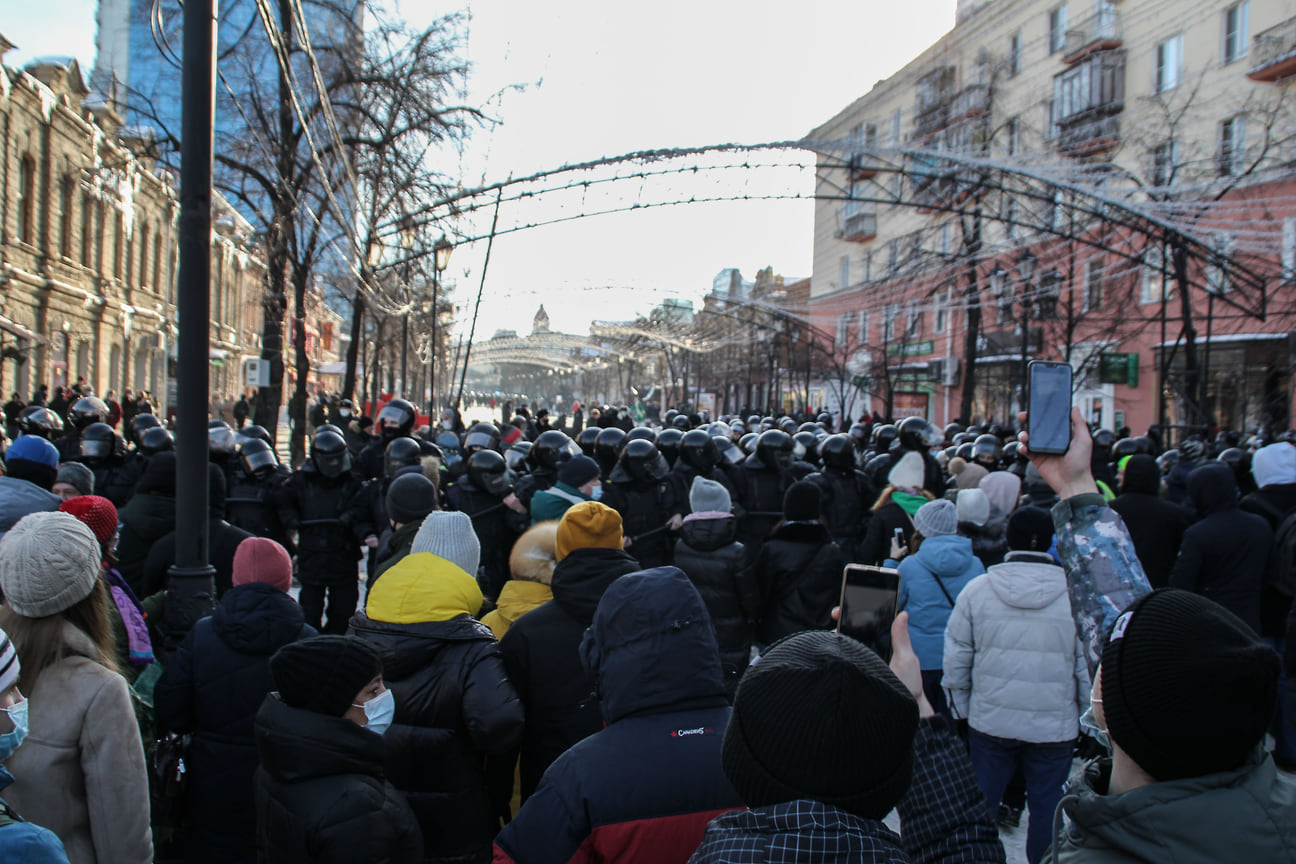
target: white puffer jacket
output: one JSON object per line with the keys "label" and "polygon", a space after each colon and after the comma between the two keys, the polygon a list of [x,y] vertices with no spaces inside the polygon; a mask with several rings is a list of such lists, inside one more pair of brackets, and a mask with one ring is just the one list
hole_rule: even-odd
{"label": "white puffer jacket", "polygon": [[998,737],[1036,743],[1068,741],[1078,736],[1078,718],[1089,698],[1090,681],[1073,622],[1064,571],[1049,556],[1030,552],[1010,552],[1004,563],[990,567],[985,574],[971,581],[958,596],[945,633],[943,686],[951,691],[954,710],[979,732]]}

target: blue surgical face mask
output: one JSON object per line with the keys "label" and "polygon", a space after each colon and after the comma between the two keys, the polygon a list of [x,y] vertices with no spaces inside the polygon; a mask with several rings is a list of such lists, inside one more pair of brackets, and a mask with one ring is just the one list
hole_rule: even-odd
{"label": "blue surgical face mask", "polygon": [[7,760],[18,748],[26,738],[29,730],[28,719],[29,702],[25,700],[17,704],[3,709],[8,715],[13,725],[13,730],[0,736],[0,762]]}
{"label": "blue surgical face mask", "polygon": [[367,721],[365,728],[380,735],[384,735],[394,720],[395,705],[393,692],[389,689],[361,705],[353,705],[353,707],[360,707],[364,710]]}
{"label": "blue surgical face mask", "polygon": [[591,492],[591,500],[597,501],[601,499],[603,493],[603,489],[601,485],[595,487]]}

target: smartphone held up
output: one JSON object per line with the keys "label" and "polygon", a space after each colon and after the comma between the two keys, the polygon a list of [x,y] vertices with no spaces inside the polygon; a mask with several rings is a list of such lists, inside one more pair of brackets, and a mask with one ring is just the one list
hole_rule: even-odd
{"label": "smartphone held up", "polygon": [[1029,384],[1027,425],[1029,435],[1029,451],[1038,454],[1061,455],[1068,451],[1071,441],[1071,406],[1073,370],[1069,364],[1043,361],[1031,361],[1028,367],[1028,380]]}
{"label": "smartphone held up", "polygon": [[858,564],[847,564],[844,569],[840,599],[840,613],[837,630],[870,647],[885,660],[890,660],[890,628],[895,617],[900,575],[897,569]]}

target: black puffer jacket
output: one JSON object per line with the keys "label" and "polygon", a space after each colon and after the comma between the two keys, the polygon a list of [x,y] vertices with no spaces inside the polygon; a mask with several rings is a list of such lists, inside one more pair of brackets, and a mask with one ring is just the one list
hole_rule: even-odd
{"label": "black puffer jacket", "polygon": [[822,511],[832,537],[845,552],[854,553],[862,543],[872,513],[871,508],[877,499],[878,491],[864,472],[855,469],[848,473],[826,467],[823,471],[811,474],[808,479],[820,488],[822,496]]}
{"label": "black puffer jacket", "polygon": [[317,634],[305,623],[300,606],[285,593],[267,584],[253,583],[234,588],[227,593],[212,615],[195,624],[154,689],[156,719],[161,730],[194,733],[189,755],[189,820],[185,837],[187,862],[252,862],[256,860],[256,813],[250,792],[258,763],[253,727],[257,711],[274,687],[269,670],[269,657],[285,644]]}
{"label": "black puffer jacket", "polygon": [[145,570],[150,551],[156,542],[174,530],[175,524],[175,499],[170,495],[154,493],[137,493],[119,512],[120,530],[117,551],[118,563],[117,568],[137,596],[144,597],[148,595],[145,584]]}
{"label": "black puffer jacket", "polygon": [[758,613],[759,595],[751,569],[743,565],[743,545],[734,541],[736,526],[734,517],[710,519],[686,519],[681,530],[681,538],[675,544],[675,565],[686,574],[703,599],[716,634],[727,690],[731,696],[749,663],[754,621]]}
{"label": "black puffer jacket", "polygon": [[787,635],[811,629],[827,629],[832,626],[831,610],[839,600],[845,557],[821,524],[807,525],[785,525],[779,528],[765,544],[756,563],[756,579],[762,600],[762,609],[757,626],[757,640],[766,646]]}
{"label": "black puffer jacket", "polygon": [[423,860],[423,845],[417,822],[405,799],[383,776],[386,739],[347,720],[289,707],[272,695],[267,697],[256,717],[255,731],[260,763],[255,782],[258,861],[267,864],[420,864]]}
{"label": "black puffer jacket", "polygon": [[[618,512],[622,518],[624,536],[635,539],[630,551],[644,569],[671,564],[673,546],[670,533],[660,530],[678,509],[675,500],[675,492],[668,477],[661,480],[646,483],[638,481],[610,482],[604,485],[602,503]],[[611,475],[625,474],[620,465]]]}
{"label": "black puffer jacket", "polygon": [[1190,520],[1187,509],[1160,498],[1161,474],[1154,458],[1145,454],[1138,454],[1131,457],[1126,466],[1121,494],[1111,502],[1111,508],[1121,516],[1134,543],[1136,554],[1152,587],[1157,588],[1166,587]]}
{"label": "black puffer jacket", "polygon": [[552,581],[554,599],[523,615],[510,628],[500,645],[505,667],[526,709],[526,724],[520,752],[521,790],[524,801],[534,790],[546,768],[571,745],[602,728],[603,723],[593,675],[585,670],[578,654],[579,645],[606,588],[621,575],[641,570],[638,561],[622,550],[587,548],[575,550],[555,566]]}

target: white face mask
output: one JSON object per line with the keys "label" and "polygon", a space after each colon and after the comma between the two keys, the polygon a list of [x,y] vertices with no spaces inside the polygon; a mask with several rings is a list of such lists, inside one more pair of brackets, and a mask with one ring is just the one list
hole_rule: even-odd
{"label": "white face mask", "polygon": [[384,734],[392,724],[395,710],[394,693],[388,689],[361,705],[353,703],[353,707],[360,707],[364,710],[367,721],[365,728],[380,735]]}
{"label": "white face mask", "polygon": [[1091,697],[1089,705],[1079,718],[1079,724],[1082,730],[1092,737],[1111,754],[1111,747],[1108,732],[1099,726],[1094,708],[1095,703],[1101,705],[1103,700],[1095,695],[1099,670],[1096,670],[1094,683],[1091,687]]}

